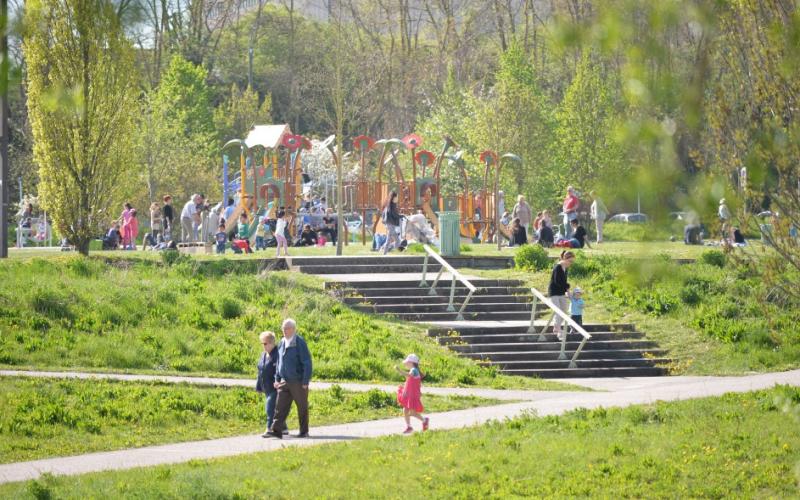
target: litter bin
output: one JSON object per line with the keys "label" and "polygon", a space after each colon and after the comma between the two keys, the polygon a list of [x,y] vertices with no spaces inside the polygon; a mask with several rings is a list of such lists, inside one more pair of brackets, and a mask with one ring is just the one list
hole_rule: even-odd
{"label": "litter bin", "polygon": [[440,212],[438,217],[440,230],[441,255],[450,257],[460,255],[460,229],[459,224],[461,215],[460,212]]}

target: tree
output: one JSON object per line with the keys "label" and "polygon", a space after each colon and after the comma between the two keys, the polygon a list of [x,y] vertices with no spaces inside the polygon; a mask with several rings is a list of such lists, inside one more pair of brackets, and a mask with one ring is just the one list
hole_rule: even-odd
{"label": "tree", "polygon": [[624,149],[615,141],[613,136],[617,124],[619,95],[619,81],[613,71],[607,69],[597,55],[587,48],[583,54],[575,76],[565,95],[562,103],[556,114],[556,120],[554,158],[557,166],[553,170],[553,182],[564,190],[569,183],[588,188],[597,182],[619,179],[620,172],[627,164],[624,160]]}
{"label": "tree", "polygon": [[219,141],[223,144],[231,139],[244,137],[254,124],[260,124],[271,123],[271,97],[268,93],[261,103],[257,92],[249,87],[242,91],[234,84],[231,88],[230,94],[223,103],[214,110],[214,122]]}
{"label": "tree", "polygon": [[34,157],[40,172],[39,196],[44,207],[60,232],[84,255],[88,254],[90,241],[97,236],[101,221],[108,220],[117,189],[126,176],[130,165],[136,106],[132,48],[125,38],[118,18],[111,3],[106,0],[31,0],[28,5],[24,52],[28,67],[28,108],[34,140]]}

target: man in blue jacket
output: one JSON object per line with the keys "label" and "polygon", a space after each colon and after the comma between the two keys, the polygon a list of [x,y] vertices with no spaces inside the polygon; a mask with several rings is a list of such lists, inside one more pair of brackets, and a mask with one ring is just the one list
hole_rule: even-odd
{"label": "man in blue jacket", "polygon": [[287,318],[282,325],[284,336],[278,347],[278,360],[275,375],[275,381],[274,385],[278,392],[275,416],[270,435],[282,439],[282,431],[285,427],[285,422],[294,400],[297,407],[299,422],[299,433],[297,437],[303,438],[308,437],[309,424],[308,409],[308,394],[309,384],[312,374],[312,362],[311,355],[305,340],[296,333],[296,324],[293,319]]}

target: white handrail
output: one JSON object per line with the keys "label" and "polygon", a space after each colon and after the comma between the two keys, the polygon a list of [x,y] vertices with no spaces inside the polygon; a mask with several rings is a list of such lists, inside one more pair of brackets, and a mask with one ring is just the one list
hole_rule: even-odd
{"label": "white handrail", "polygon": [[[553,311],[553,314],[541,331],[537,340],[542,341],[546,340],[544,333],[554,319],[556,315],[560,316],[566,323],[569,326],[582,335],[583,339],[571,359],[569,365],[570,368],[577,368],[576,361],[587,341],[591,339],[591,335],[580,325],[545,296],[535,288],[530,288],[534,298],[532,306],[531,317],[528,333],[535,333],[534,321],[536,315],[537,301],[540,301]],[[561,350],[559,355],[559,359],[567,359],[566,352],[566,348],[567,332],[563,332],[561,343]]]}
{"label": "white handrail", "polygon": [[454,300],[456,278],[469,290],[469,291],[458,312],[456,319],[460,321],[464,319],[463,314],[472,296],[478,289],[473,285],[457,271],[427,244],[424,244],[423,247],[426,253],[424,259],[422,277],[419,287],[424,287],[428,286],[426,279],[429,256],[432,256],[441,266],[440,270],[430,288],[429,295],[437,295],[435,289],[439,281],[445,270],[449,271],[452,277],[451,284],[449,301],[447,309],[448,312],[454,312],[455,308],[453,304]]}

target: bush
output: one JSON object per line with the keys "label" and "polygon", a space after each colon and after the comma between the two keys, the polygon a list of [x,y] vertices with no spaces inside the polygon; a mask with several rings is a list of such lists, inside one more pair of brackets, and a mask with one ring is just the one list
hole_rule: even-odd
{"label": "bush", "polygon": [[228,320],[237,318],[242,315],[243,311],[242,305],[238,300],[228,297],[224,297],[220,304],[221,314],[222,318]]}
{"label": "bush", "polygon": [[516,253],[514,258],[516,268],[531,271],[538,271],[546,269],[550,266],[551,261],[546,250],[539,245],[523,245]]}
{"label": "bush", "polygon": [[722,251],[718,250],[707,250],[701,254],[700,261],[706,264],[721,268],[725,266],[726,260],[726,256]]}

